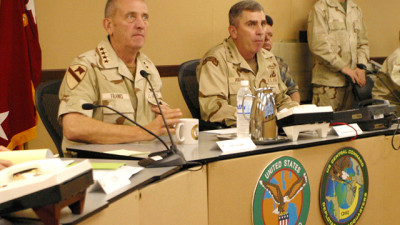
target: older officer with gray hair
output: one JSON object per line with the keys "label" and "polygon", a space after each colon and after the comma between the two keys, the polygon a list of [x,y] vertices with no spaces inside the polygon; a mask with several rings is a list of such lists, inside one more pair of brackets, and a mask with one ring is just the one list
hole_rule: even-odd
{"label": "older officer with gray hair", "polygon": [[[103,108],[96,108],[92,110],[82,110],[82,103],[93,103],[99,105],[106,105],[117,110],[156,134],[161,135],[166,133],[166,129],[149,85],[146,80],[139,74],[142,69],[150,74],[149,78],[159,98],[161,99],[161,80],[158,72],[152,61],[140,51],[145,42],[149,20],[149,14],[147,6],[144,0],[107,0],[103,25],[108,34],[108,40],[100,42],[96,48],[77,57],[68,68],[59,92],[60,103],[59,112],[59,119],[62,123],[64,136],[63,141],[63,149],[70,145],[86,143],[99,143],[104,144],[123,143],[153,140],[154,137],[110,110]],[[182,114],[179,109],[171,109],[164,103],[162,107],[169,126],[179,122]]]}

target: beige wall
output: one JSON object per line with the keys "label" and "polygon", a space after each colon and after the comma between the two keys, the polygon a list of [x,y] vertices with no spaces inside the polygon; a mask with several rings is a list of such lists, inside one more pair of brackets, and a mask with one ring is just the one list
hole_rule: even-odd
{"label": "beige wall", "polygon": [[[146,45],[143,50],[157,65],[177,65],[188,60],[201,57],[211,46],[215,45],[228,35],[227,29],[228,25],[227,14],[230,7],[237,0],[147,0],[150,14],[150,26]],[[86,51],[94,48],[98,42],[104,39],[106,35],[102,26],[102,22],[105,0],[36,0],[36,14],[43,57],[43,69],[55,69],[66,68],[75,56]],[[355,0],[363,10],[368,28],[371,48],[371,56],[388,56],[399,44],[400,16],[398,12],[400,5],[399,0],[389,0],[371,1]],[[263,0],[259,2],[264,6],[266,12],[274,18],[275,41],[297,38],[299,30],[306,30],[307,15],[315,0]],[[180,93],[179,87],[176,78],[163,78],[164,86],[163,93],[165,98],[172,106],[182,108],[185,117],[191,116]]]}
{"label": "beige wall", "polygon": [[[228,35],[227,28],[227,14],[230,7],[237,0],[147,0],[150,13],[150,25],[147,43],[143,50],[158,65],[175,65],[187,60],[201,57],[207,49],[216,44]],[[106,35],[102,26],[102,22],[105,0],[36,0],[36,14],[39,30],[40,40],[43,53],[43,69],[65,68],[75,56],[95,47],[100,40],[104,39]],[[388,56],[399,44],[400,15],[398,11],[400,4],[399,0],[364,1],[355,0],[363,10],[368,28],[371,45],[371,56]],[[306,30],[307,15],[315,0],[264,0],[259,2],[264,6],[266,13],[270,14],[274,19],[275,40],[298,38],[298,30]]]}

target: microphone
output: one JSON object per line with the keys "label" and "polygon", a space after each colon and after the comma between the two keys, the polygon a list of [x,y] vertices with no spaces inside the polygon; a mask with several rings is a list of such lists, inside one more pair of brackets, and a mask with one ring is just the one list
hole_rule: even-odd
{"label": "microphone", "polygon": [[[149,158],[139,161],[139,165],[144,164],[142,165],[147,165],[144,167],[154,167],[173,166],[182,165],[186,164],[186,160],[185,160],[183,155],[178,149],[174,142],[167,123],[156,94],[152,85],[152,84],[148,78],[150,74],[145,71],[146,70],[141,70],[140,73],[141,76],[146,79],[150,86],[154,97],[161,115],[169,137],[171,144],[170,148],[166,151],[156,152],[149,155]],[[158,158],[162,156],[162,159]],[[162,161],[166,161],[165,163]]]}
{"label": "microphone", "polygon": [[150,74],[145,71],[146,70],[141,70],[140,72],[141,76],[145,78],[147,80],[149,79],[147,78]]}

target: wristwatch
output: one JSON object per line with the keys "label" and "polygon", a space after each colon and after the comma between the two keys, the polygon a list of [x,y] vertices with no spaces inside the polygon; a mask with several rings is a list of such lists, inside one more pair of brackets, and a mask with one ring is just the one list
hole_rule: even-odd
{"label": "wristwatch", "polygon": [[363,64],[357,64],[357,68],[365,70],[367,70],[367,66]]}

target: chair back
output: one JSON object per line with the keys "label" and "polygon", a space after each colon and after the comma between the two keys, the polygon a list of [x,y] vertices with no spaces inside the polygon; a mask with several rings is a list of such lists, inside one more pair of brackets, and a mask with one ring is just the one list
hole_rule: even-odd
{"label": "chair back", "polygon": [[61,145],[63,136],[62,132],[62,128],[58,121],[58,117],[59,99],[58,95],[60,86],[62,81],[61,79],[57,80],[53,80],[42,83],[36,88],[36,92],[35,96],[36,106],[40,117],[45,127],[52,139],[57,148],[60,157],[64,157],[63,150],[62,152]]}
{"label": "chair back", "polygon": [[191,113],[193,118],[200,119],[200,110],[198,97],[199,95],[199,87],[198,82],[196,76],[196,69],[201,59],[194,59],[181,64],[178,71],[178,80],[181,91],[185,101]]}
{"label": "chair back", "polygon": [[217,122],[213,122],[205,121],[201,119],[200,111],[199,98],[199,86],[196,75],[196,69],[201,59],[193,59],[195,60],[190,60],[181,64],[179,68],[178,75],[178,80],[181,91],[185,101],[191,113],[193,118],[199,119],[199,131],[227,128],[225,124]]}

